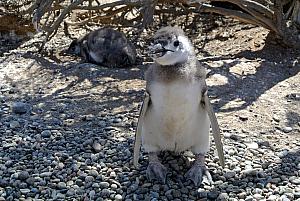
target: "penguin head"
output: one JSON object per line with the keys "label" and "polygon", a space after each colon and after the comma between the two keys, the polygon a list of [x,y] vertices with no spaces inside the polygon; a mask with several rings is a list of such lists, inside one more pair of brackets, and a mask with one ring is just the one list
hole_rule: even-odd
{"label": "penguin head", "polygon": [[66,51],[67,54],[74,55],[80,55],[81,48],[80,47],[80,43],[78,39],[73,40],[72,42]]}
{"label": "penguin head", "polygon": [[194,54],[194,50],[189,40],[184,34],[183,30],[177,27],[164,27],[157,31],[152,40],[152,42],[149,48],[150,56],[154,61],[161,65],[172,65],[180,63],[185,63],[188,59],[189,55]]}

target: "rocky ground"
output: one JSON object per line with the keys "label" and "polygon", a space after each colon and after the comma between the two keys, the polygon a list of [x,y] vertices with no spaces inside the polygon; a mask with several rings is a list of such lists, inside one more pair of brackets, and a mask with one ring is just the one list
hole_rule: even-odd
{"label": "rocky ground", "polygon": [[[139,107],[143,97],[145,84],[143,74],[149,61],[144,53],[148,35],[151,35],[155,28],[145,31],[136,43],[140,57],[140,64],[129,69],[110,69],[86,63],[79,63],[73,58],[44,56],[30,51],[38,36],[11,50],[4,49],[1,53],[0,64],[0,200],[164,200],[300,200],[300,90],[300,75],[299,52],[284,48],[267,39],[268,31],[262,28],[226,21],[193,31],[191,27],[187,32],[195,45],[199,60],[209,71],[207,81],[211,98],[222,130],[226,161],[224,170],[219,166],[213,141],[207,160],[207,164],[215,183],[211,185],[204,184],[197,188],[184,178],[184,173],[189,169],[191,158],[190,152],[179,155],[171,153],[162,153],[163,162],[170,172],[166,184],[150,183],[146,180],[147,155],[141,155],[139,168],[135,169],[132,164],[132,148]],[[71,41],[60,33],[48,46],[50,51],[67,44]],[[7,40],[2,41],[2,47],[8,47]]]}

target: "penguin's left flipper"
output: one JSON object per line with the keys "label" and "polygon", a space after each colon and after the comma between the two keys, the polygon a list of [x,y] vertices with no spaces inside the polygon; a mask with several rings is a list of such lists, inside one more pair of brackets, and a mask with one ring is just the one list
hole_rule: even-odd
{"label": "penguin's left flipper", "polygon": [[144,119],[144,117],[146,113],[151,100],[150,99],[150,94],[147,92],[145,92],[145,95],[144,100],[141,107],[140,112],[139,118],[135,135],[134,150],[133,159],[133,163],[136,168],[138,165],[138,160],[139,158],[141,145],[142,141],[141,136],[142,126]]}
{"label": "penguin's left flipper", "polygon": [[208,114],[211,124],[213,135],[215,143],[217,150],[220,163],[223,168],[225,165],[225,159],[224,155],[223,146],[221,138],[220,130],[218,122],[207,94],[207,89],[202,95],[202,99],[201,101]]}

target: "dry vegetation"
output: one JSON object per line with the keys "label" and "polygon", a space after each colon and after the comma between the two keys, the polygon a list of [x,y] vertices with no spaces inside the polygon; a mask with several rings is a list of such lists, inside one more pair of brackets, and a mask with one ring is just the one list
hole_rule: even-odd
{"label": "dry vegetation", "polygon": [[44,42],[45,43],[51,39],[56,34],[59,27],[63,24],[67,34],[68,32],[68,27],[89,24],[112,24],[124,27],[133,27],[142,29],[152,23],[154,16],[162,17],[162,15],[175,14],[179,16],[191,13],[196,14],[200,12],[218,13],[219,14],[233,17],[243,22],[261,26],[268,29],[286,46],[298,48],[300,47],[299,29],[300,25],[300,0],[216,0],[178,0],[174,1],[166,0],[69,0],[38,0],[34,1],[26,0],[21,1],[5,0],[1,5],[6,9],[1,13],[14,13],[32,20],[36,30],[47,32]]}

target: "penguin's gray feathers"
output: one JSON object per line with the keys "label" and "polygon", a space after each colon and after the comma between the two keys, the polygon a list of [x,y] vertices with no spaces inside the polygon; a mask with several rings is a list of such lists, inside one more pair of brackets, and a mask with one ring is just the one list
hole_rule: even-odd
{"label": "penguin's gray feathers", "polygon": [[93,31],[81,38],[73,41],[70,45],[67,51],[69,53],[80,56],[87,62],[98,64],[109,67],[124,67],[132,65],[136,62],[136,52],[135,48],[132,43],[128,40],[124,34],[111,28],[102,28]]}

